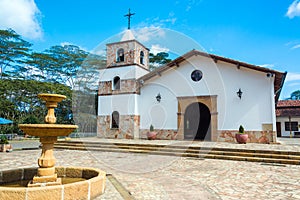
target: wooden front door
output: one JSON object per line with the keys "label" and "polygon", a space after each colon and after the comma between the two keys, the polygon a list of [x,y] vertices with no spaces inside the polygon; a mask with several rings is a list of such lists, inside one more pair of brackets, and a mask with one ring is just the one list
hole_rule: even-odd
{"label": "wooden front door", "polygon": [[276,127],[277,137],[281,137],[282,136],[281,133],[281,122],[276,122]]}
{"label": "wooden front door", "polygon": [[205,105],[197,102],[198,103],[193,103],[187,107],[184,117],[184,139],[191,140],[204,140],[206,137],[209,141],[210,139],[210,133],[209,129],[211,120],[211,116],[209,108]]}

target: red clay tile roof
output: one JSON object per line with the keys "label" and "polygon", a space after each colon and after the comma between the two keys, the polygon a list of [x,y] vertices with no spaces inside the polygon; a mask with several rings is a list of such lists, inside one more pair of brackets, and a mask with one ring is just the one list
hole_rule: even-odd
{"label": "red clay tile roof", "polygon": [[280,100],[279,102],[278,100],[277,107],[300,107],[300,100]]}
{"label": "red clay tile roof", "polygon": [[281,100],[280,102],[279,100],[276,106],[276,116],[300,116],[300,100]]}
{"label": "red clay tile roof", "polygon": [[179,57],[167,64],[139,78],[138,82],[143,82],[148,80],[156,76],[160,76],[162,72],[170,68],[175,66],[179,67],[180,63],[195,55],[197,56],[198,55],[212,58],[216,63],[218,60],[236,65],[238,67],[243,67],[267,73],[274,74],[275,76],[274,86],[275,96],[275,102],[277,102],[279,98],[287,73],[288,72],[281,72],[274,70],[254,65],[223,57],[212,54],[210,54],[196,50],[193,50]]}

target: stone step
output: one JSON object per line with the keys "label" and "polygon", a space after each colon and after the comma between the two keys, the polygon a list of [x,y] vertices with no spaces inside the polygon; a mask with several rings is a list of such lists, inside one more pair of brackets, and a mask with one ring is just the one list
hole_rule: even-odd
{"label": "stone step", "polygon": [[96,151],[109,152],[130,153],[140,153],[156,155],[176,156],[183,157],[190,157],[202,159],[206,158],[211,159],[215,159],[234,160],[239,161],[260,162],[271,163],[286,164],[300,165],[300,160],[288,159],[263,158],[261,157],[246,157],[235,155],[222,155],[194,153],[178,152],[155,151],[146,150],[134,149],[127,149],[105,148],[96,148],[74,147],[58,146],[58,144],[55,148],[59,149],[80,150],[87,150]]}
{"label": "stone step", "polygon": [[159,145],[142,145],[124,144],[120,145],[110,144],[105,143],[101,144],[97,143],[63,142],[57,142],[54,147],[58,149],[81,150],[99,151],[108,152],[136,153],[140,153],[160,155],[177,156],[185,157],[202,158],[217,159],[236,160],[240,161],[261,162],[270,163],[289,164],[300,165],[300,156],[294,155],[289,155],[288,152],[281,152],[271,153],[274,151],[263,151],[264,153],[249,152],[239,151],[241,149],[228,149],[224,150],[213,148],[214,149],[191,148],[187,147],[183,148],[182,146],[176,147],[168,145],[169,146]]}
{"label": "stone step", "polygon": [[130,149],[140,149],[156,151],[183,151],[193,153],[200,153],[198,152],[206,153],[226,155],[233,155],[238,154],[241,156],[252,157],[253,155],[257,155],[263,157],[279,158],[296,159],[300,159],[300,152],[275,151],[263,150],[240,149],[222,148],[195,147],[180,146],[164,145],[157,145],[139,144],[107,143],[98,143],[66,142],[59,142],[55,143],[63,146],[85,146],[86,148],[101,147],[113,148]]}

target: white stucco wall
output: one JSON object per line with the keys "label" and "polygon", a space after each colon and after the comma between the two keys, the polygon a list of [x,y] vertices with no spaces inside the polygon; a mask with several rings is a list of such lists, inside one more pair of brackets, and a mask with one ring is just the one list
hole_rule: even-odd
{"label": "white stucco wall", "polygon": [[118,111],[120,115],[137,115],[138,113],[138,101],[137,94],[122,94],[118,95],[104,96],[99,96],[98,99],[98,115],[100,116],[111,115],[113,111]]}
{"label": "white stucco wall", "polygon": [[[281,136],[288,137],[290,136],[290,131],[285,131],[285,122],[289,122],[289,118],[287,117],[277,117],[277,122],[280,122],[281,124]],[[298,131],[300,131],[300,117],[291,117],[291,122],[293,122],[297,121],[298,123]],[[294,136],[294,131],[292,131],[292,136]]]}
{"label": "white stucco wall", "polygon": [[136,79],[148,73],[148,71],[137,66],[125,66],[127,67],[109,68],[108,68],[100,70],[99,79],[101,81],[112,81],[115,76],[119,76],[121,80],[122,79],[132,79],[136,78]]}
{"label": "white stucco wall", "polygon": [[[230,64],[219,61],[216,63],[206,57],[198,56],[193,56],[187,61],[180,63],[180,67],[176,67],[164,72],[161,77],[158,76],[154,79],[148,80],[142,88],[139,103],[139,110],[141,117],[141,129],[148,129],[151,123],[157,128],[170,129],[177,129],[177,115],[178,109],[177,96],[194,96],[217,95],[218,119],[218,130],[236,130],[241,123],[247,130],[262,130],[262,124],[273,124],[273,130],[277,129],[275,125],[274,96],[273,85],[274,77],[267,77],[265,73],[260,72],[243,68],[238,69],[235,65]],[[203,71],[203,77],[201,81],[195,82],[191,80],[191,73],[196,69]],[[242,99],[238,98],[236,93],[240,87],[243,92]],[[155,97],[159,92],[162,97],[161,103],[157,103]]]}

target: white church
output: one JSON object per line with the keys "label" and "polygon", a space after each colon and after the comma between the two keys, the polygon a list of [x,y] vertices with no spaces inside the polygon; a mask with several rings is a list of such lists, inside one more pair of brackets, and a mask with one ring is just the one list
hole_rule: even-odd
{"label": "white church", "polygon": [[243,125],[245,132],[249,134],[248,142],[263,143],[271,143],[276,142],[276,124],[275,105],[278,100],[286,75],[285,73],[235,60],[195,50],[190,51],[167,64],[153,71],[149,71],[149,49],[135,39],[129,28],[124,34],[121,40],[113,43],[106,44],[106,55],[107,61],[106,68],[100,70],[100,79],[98,93],[97,136],[104,138],[146,139],[151,124],[157,132],[157,139],[180,140],[197,140],[234,142],[239,126]]}

